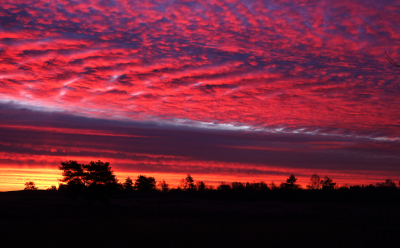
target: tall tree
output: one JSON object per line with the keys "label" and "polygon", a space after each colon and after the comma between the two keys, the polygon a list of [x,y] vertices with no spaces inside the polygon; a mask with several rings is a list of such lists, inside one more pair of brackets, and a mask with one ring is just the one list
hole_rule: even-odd
{"label": "tall tree", "polygon": [[285,181],[287,182],[283,184],[285,189],[297,189],[301,186],[297,184],[296,185],[297,177],[296,179],[294,175],[292,175]]}
{"label": "tall tree", "polygon": [[333,190],[335,187],[336,183],[333,183],[332,179],[327,176],[326,175],[322,181],[321,180],[322,185],[322,189],[325,190]]}
{"label": "tall tree", "polygon": [[194,180],[192,176],[189,173],[186,178],[182,178],[180,182],[180,184],[178,188],[180,188],[186,190],[196,190],[196,185],[194,184]]}
{"label": "tall tree", "polygon": [[316,174],[313,174],[308,185],[307,184],[307,188],[313,190],[317,190],[321,189],[321,181],[320,177]]}
{"label": "tall tree", "polygon": [[111,169],[109,162],[101,162],[100,160],[96,162],[92,161],[87,165],[83,165],[83,166],[86,171],[86,179],[90,185],[95,184],[109,185],[116,184],[117,180]]}
{"label": "tall tree", "polygon": [[84,164],[81,164],[76,161],[70,160],[71,161],[61,162],[61,166],[59,166],[59,169],[63,171],[62,174],[63,178],[58,180],[62,182],[69,184],[88,186],[89,182],[87,177],[87,173]]}
{"label": "tall tree", "polygon": [[71,161],[61,162],[59,169],[63,171],[62,174],[63,178],[58,180],[62,182],[67,183],[66,187],[72,195],[82,195],[87,201],[90,206],[94,201],[99,200],[106,202],[108,202],[107,195],[115,190],[120,186],[108,162],[105,163],[100,161],[94,162],[93,161],[88,164],[81,164],[76,161],[70,160]]}
{"label": "tall tree", "polygon": [[143,191],[155,190],[156,186],[156,181],[154,177],[148,177],[141,175],[139,175],[137,179],[135,181],[134,188],[138,190]]}
{"label": "tall tree", "polygon": [[131,177],[127,177],[123,185],[124,190],[128,191],[132,191],[133,189],[133,181],[129,178]]}
{"label": "tall tree", "polygon": [[193,177],[192,177],[189,173],[185,179],[185,189],[190,190],[195,190],[196,188],[196,186],[195,186]]}

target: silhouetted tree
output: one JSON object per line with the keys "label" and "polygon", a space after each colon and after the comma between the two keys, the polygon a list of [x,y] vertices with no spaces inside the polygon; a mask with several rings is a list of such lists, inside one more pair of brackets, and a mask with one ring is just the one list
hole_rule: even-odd
{"label": "silhouetted tree", "polygon": [[118,181],[112,171],[109,162],[101,162],[100,160],[96,162],[92,161],[87,165],[83,165],[83,166],[86,171],[86,178],[87,182],[91,185],[96,184],[109,185],[113,185],[117,184]]}
{"label": "silhouetted tree", "polygon": [[127,177],[123,185],[124,190],[129,191],[133,191],[133,181],[129,178],[131,177]]}
{"label": "silhouetted tree", "polygon": [[[246,182],[245,187],[246,190],[268,190],[270,189],[266,183],[262,181],[260,182]],[[236,187],[239,186],[238,184]]]}
{"label": "silhouetted tree", "polygon": [[204,182],[203,181],[199,181],[196,183],[196,187],[198,191],[204,191],[206,188],[206,186]]}
{"label": "silhouetted tree", "polygon": [[61,162],[60,170],[63,170],[63,178],[58,180],[67,183],[67,188],[69,192],[75,195],[82,195],[87,201],[90,206],[94,201],[99,200],[106,202],[108,202],[107,195],[113,191],[121,187],[112,171],[109,162],[104,163],[100,161],[94,162],[93,161],[86,165],[70,160],[71,161]]}
{"label": "silhouetted tree", "polygon": [[242,190],[246,189],[246,184],[245,184],[241,182],[232,182],[231,184],[231,188],[234,190]]}
{"label": "silhouetted tree", "polygon": [[164,192],[168,192],[169,190],[169,184],[167,184],[165,180],[163,180],[159,182],[158,185],[159,189]]}
{"label": "silhouetted tree", "polygon": [[196,185],[195,185],[193,177],[189,174],[188,174],[186,178],[182,178],[178,187],[178,189],[189,190],[196,190]]}
{"label": "silhouetted tree", "polygon": [[63,171],[62,174],[63,178],[58,180],[62,182],[66,182],[67,184],[74,185],[79,185],[88,186],[89,184],[87,176],[87,173],[84,165],[79,163],[76,161],[69,160],[71,161],[61,162],[61,166],[59,166],[59,169]]}
{"label": "silhouetted tree", "polygon": [[70,160],[66,162],[61,162],[60,170],[63,170],[63,178],[59,180],[68,184],[73,184],[86,186],[99,184],[104,185],[112,185],[117,184],[118,181],[112,171],[109,162],[104,163],[100,161],[95,162],[91,161],[88,165],[77,163],[79,162]]}
{"label": "silhouetted tree", "polygon": [[154,177],[148,177],[141,175],[135,180],[134,188],[138,190],[143,191],[155,190],[156,186],[156,181]]}
{"label": "silhouetted tree", "polygon": [[53,185],[50,187],[46,189],[48,190],[57,190],[57,187]]}
{"label": "silhouetted tree", "polygon": [[278,189],[278,185],[276,185],[273,181],[269,184],[269,188],[272,190],[274,190]]}
{"label": "silhouetted tree", "polygon": [[331,178],[330,178],[326,176],[325,176],[323,180],[321,180],[322,188],[324,190],[333,190],[335,187],[336,183],[333,183]]}
{"label": "silhouetted tree", "polygon": [[377,186],[380,187],[396,188],[396,186],[395,182],[391,181],[393,180],[387,179],[386,180],[384,183],[377,183]]}
{"label": "silhouetted tree", "polygon": [[298,189],[300,185],[296,184],[295,184],[297,180],[294,175],[291,175],[286,181],[283,186],[284,186],[284,189]]}
{"label": "silhouetted tree", "polygon": [[229,190],[231,189],[231,185],[227,183],[223,182],[221,182],[219,186],[218,185],[217,190]]}
{"label": "silhouetted tree", "polygon": [[370,184],[366,186],[363,188],[367,190],[372,190],[376,188],[376,186],[372,184]]}
{"label": "silhouetted tree", "polygon": [[58,190],[61,191],[67,191],[68,189],[67,190],[67,185],[60,183],[59,184]]}
{"label": "silhouetted tree", "polygon": [[358,191],[362,189],[360,185],[351,185],[349,188],[349,189],[354,191]]}
{"label": "silhouetted tree", "polygon": [[321,181],[320,177],[316,174],[313,174],[308,185],[307,184],[307,188],[313,190],[317,190],[321,189]]}
{"label": "silhouetted tree", "polygon": [[195,186],[193,177],[192,177],[189,173],[185,179],[184,184],[184,189],[189,190],[195,190],[196,188],[196,186]]}
{"label": "silhouetted tree", "polygon": [[39,188],[35,187],[35,183],[31,181],[30,181],[25,183],[25,187],[24,190],[36,190]]}
{"label": "silhouetted tree", "polygon": [[258,183],[259,190],[270,190],[270,187],[269,189],[268,184],[263,181],[262,181]]}
{"label": "silhouetted tree", "polygon": [[391,181],[393,180],[387,179],[386,178],[385,186],[387,187],[391,187],[395,188],[396,186],[395,182]]}
{"label": "silhouetted tree", "polygon": [[269,190],[269,188],[267,184],[264,182],[262,181],[260,182],[246,183],[246,188],[250,189],[251,190]]}

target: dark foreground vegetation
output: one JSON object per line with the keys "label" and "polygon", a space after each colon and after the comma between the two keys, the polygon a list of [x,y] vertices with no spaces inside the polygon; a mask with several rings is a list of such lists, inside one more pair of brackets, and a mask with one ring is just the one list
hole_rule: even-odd
{"label": "dark foreground vegetation", "polygon": [[343,202],[334,202],[322,194],[307,195],[304,191],[284,197],[271,191],[270,194],[252,194],[241,198],[222,191],[196,192],[173,191],[169,192],[149,191],[118,192],[111,197],[108,204],[96,201],[90,207],[82,197],[70,198],[67,192],[34,190],[30,191],[4,192],[0,193],[0,236],[3,247],[160,247],[396,247],[400,244],[399,235],[399,203],[366,203],[355,200]]}
{"label": "dark foreground vegetation", "polygon": [[74,161],[62,163],[60,168],[63,172],[62,184],[57,188],[53,187],[46,191],[36,190],[34,183],[27,182],[25,191],[0,193],[0,236],[2,243],[1,247],[41,246],[46,247],[244,247],[398,247],[400,243],[400,189],[390,180],[375,185],[363,186],[339,187],[329,178],[320,179],[316,174],[312,176],[307,189],[300,189],[293,175],[280,185],[268,184],[261,182],[243,183],[239,182],[222,183],[216,188],[211,188],[202,182],[195,182],[190,175],[183,179],[178,188],[171,189],[165,181],[157,183],[154,178],[141,175],[134,180],[128,178],[121,185],[116,179],[108,163],[96,162],[86,165],[79,164]]}
{"label": "dark foreground vegetation", "polygon": [[[193,197],[216,199],[214,198],[228,199],[239,201],[262,201],[317,202],[346,203],[375,203],[400,204],[400,190],[392,180],[388,179],[384,182],[370,185],[337,186],[333,180],[327,176],[322,179],[316,174],[312,175],[306,189],[302,189],[300,185],[296,184],[297,179],[294,175],[290,175],[286,181],[277,185],[273,182],[268,184],[264,182],[235,182],[227,183],[221,182],[216,188],[208,186],[204,182],[200,181],[195,182],[192,176],[189,174],[181,180],[180,185],[176,188],[171,188],[164,180],[157,183],[155,177],[147,177],[143,175],[139,175],[133,182],[128,176],[124,183],[119,183],[112,170],[108,162],[104,163],[100,161],[94,162],[93,161],[86,165],[73,161],[61,162],[60,168],[63,177],[59,186],[58,191],[66,192],[70,197],[83,197],[89,205],[96,201],[108,203],[111,195],[123,192],[126,196],[136,191],[143,192],[162,192],[166,195],[171,194],[190,195]],[[27,182],[24,190],[37,190],[33,182]],[[47,190],[57,190],[56,186],[53,186]]]}

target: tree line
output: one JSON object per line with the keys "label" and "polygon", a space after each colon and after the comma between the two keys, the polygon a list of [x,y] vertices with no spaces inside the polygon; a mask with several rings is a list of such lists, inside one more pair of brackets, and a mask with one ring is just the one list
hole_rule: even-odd
{"label": "tree line", "polygon": [[[171,190],[192,191],[217,190],[274,190],[278,189],[291,190],[295,190],[304,189],[297,183],[297,178],[293,175],[289,176],[286,181],[279,184],[272,183],[258,182],[234,182],[228,183],[222,182],[215,188],[202,181],[195,182],[192,176],[189,174],[181,180],[177,188],[171,188],[169,184],[164,180],[157,182],[154,177],[148,177],[144,175],[139,175],[134,181],[128,176],[123,183],[119,182],[110,166],[109,162],[96,161],[98,162],[91,161],[89,164],[83,164],[73,160],[70,161],[62,162],[59,168],[62,172],[62,177],[58,190],[83,191],[92,192],[115,191],[121,190],[128,191],[154,191],[156,190],[166,192]],[[327,190],[344,189],[358,186],[352,186],[344,185],[339,187],[330,177],[326,176],[323,178],[314,173],[305,189],[310,190]],[[371,187],[396,188],[396,183],[388,178],[385,182],[367,186]],[[34,183],[30,181],[25,183],[25,190],[38,190]],[[57,186],[52,186],[47,190],[57,190]]]}

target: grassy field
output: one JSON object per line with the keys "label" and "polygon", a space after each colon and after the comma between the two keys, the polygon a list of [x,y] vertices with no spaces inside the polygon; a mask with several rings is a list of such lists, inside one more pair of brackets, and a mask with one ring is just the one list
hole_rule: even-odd
{"label": "grassy field", "polygon": [[18,191],[18,192],[0,192],[0,227],[1,247],[159,247],[395,247],[400,244],[399,215],[400,206],[396,204],[374,204],[314,203],[263,201],[241,201],[215,198],[210,199],[181,194],[143,193],[119,194],[110,199],[108,204],[97,202],[90,206],[81,198],[73,199],[58,191]]}

